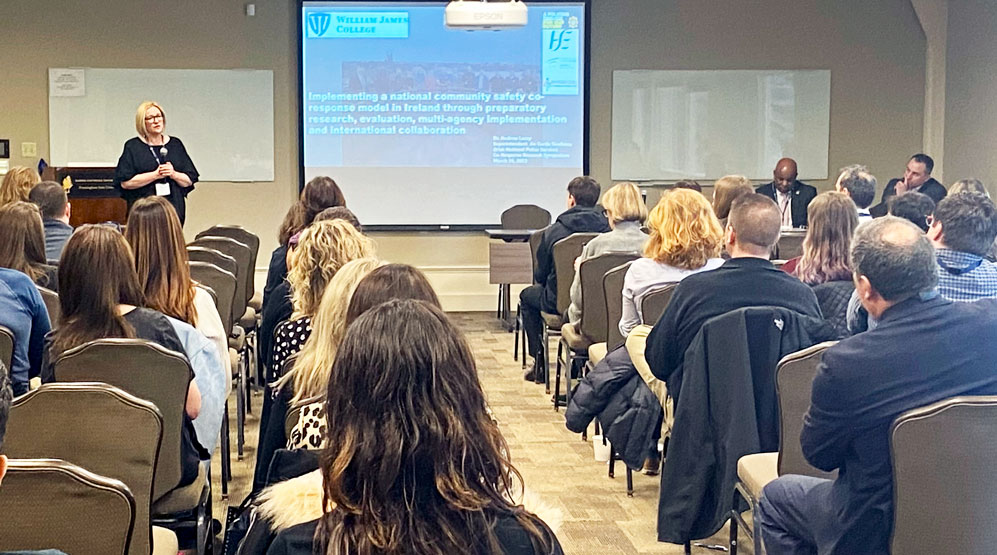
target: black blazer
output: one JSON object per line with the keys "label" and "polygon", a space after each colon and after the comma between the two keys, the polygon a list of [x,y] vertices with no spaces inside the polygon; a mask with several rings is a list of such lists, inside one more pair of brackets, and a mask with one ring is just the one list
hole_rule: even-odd
{"label": "black blazer", "polygon": [[[888,211],[888,201],[891,197],[896,196],[896,185],[902,179],[898,178],[894,178],[889,181],[883,192],[880,203],[870,208],[870,214],[874,217],[881,217],[887,215]],[[947,195],[947,191],[943,185],[933,178],[928,178],[930,179],[920,186],[917,191],[930,197],[936,204]]]}
{"label": "black blazer", "polygon": [[[808,216],[808,205],[817,195],[817,188],[796,180],[791,191],[792,224],[794,228],[801,228],[807,226]],[[771,182],[756,189],[756,193],[764,195],[770,198],[774,201],[778,202],[774,182]]]}

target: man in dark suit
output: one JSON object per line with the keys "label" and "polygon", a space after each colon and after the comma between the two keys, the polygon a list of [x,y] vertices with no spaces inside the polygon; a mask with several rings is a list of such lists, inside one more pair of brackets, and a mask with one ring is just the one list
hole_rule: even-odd
{"label": "man in dark suit", "polygon": [[847,338],[826,351],[812,387],[811,402],[800,439],[805,457],[813,466],[826,471],[839,470],[835,481],[787,474],[766,485],[759,503],[760,532],[768,554],[888,554],[893,521],[892,472],[889,433],[893,421],[905,411],[959,395],[997,395],[997,300],[987,299],[971,303],[954,303],[937,294],[938,273],[933,249],[927,237],[912,223],[889,215],[858,227],[851,253],[856,291],[868,314],[880,323],[875,329]]}
{"label": "man in dark suit", "polygon": [[[545,230],[536,253],[536,265],[534,269],[534,284],[524,289],[520,296],[520,307],[530,352],[536,359],[542,351],[542,329],[543,323],[541,312],[557,314],[557,279],[553,256],[553,247],[556,242],[574,233],[588,232],[603,233],[610,230],[608,221],[601,207],[597,206],[600,193],[600,184],[590,176],[580,176],[571,180],[568,185],[568,210],[559,215],[553,224]],[[532,380],[536,378],[535,367],[526,374],[525,379]]]}
{"label": "man in dark suit", "polygon": [[737,198],[732,205],[725,233],[725,245],[732,258],[717,269],[688,276],[679,283],[664,313],[647,338],[645,357],[654,376],[666,382],[672,398],[678,398],[685,352],[705,322],[711,318],[741,308],[755,306],[774,306],[786,308],[811,317],[821,318],[821,312],[813,290],[794,277],[776,268],[767,258],[780,237],[780,212],[774,202],[762,195],[749,193]]}
{"label": "man in dark suit", "polygon": [[920,153],[911,157],[907,164],[903,177],[890,180],[884,189],[880,203],[869,210],[873,217],[881,217],[888,213],[888,202],[891,197],[901,195],[907,192],[914,191],[924,194],[931,198],[935,204],[941,201],[947,194],[946,188],[931,176],[934,164],[933,159],[926,154]]}
{"label": "man in dark suit", "polygon": [[773,172],[773,181],[756,189],[757,193],[764,195],[776,202],[781,214],[781,226],[787,228],[799,228],[806,227],[808,219],[807,209],[810,202],[817,194],[816,188],[797,180],[798,173],[796,161],[788,157],[779,160]]}

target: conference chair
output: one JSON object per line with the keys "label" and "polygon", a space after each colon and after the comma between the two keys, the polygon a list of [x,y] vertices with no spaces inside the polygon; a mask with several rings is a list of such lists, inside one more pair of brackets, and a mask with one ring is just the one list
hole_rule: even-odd
{"label": "conference chair", "polygon": [[[765,485],[779,476],[787,474],[793,474],[825,478],[832,478],[837,474],[824,472],[813,467],[805,460],[800,440],[804,417],[810,405],[812,384],[824,352],[837,342],[824,342],[786,356],[779,363],[776,369],[776,392],[779,410],[779,450],[775,453],[756,453],[743,456],[738,460],[733,505],[731,515],[729,536],[730,554],[736,555],[738,547],[738,530],[743,529],[754,546],[754,553],[763,554],[761,536],[754,531],[758,530],[757,513],[757,501]],[[750,529],[739,509],[739,497],[747,502],[751,511],[753,523]]]}
{"label": "conference chair", "polygon": [[[526,368],[526,348],[527,343],[525,335],[525,329],[522,323],[521,308],[521,303],[517,303],[517,314],[514,333],[515,333],[514,360],[516,360],[519,352],[519,346],[522,345],[522,369]],[[544,233],[547,227],[533,232],[530,236],[528,241],[531,249],[532,267],[535,271],[537,264],[537,252]]]}
{"label": "conference chair", "polygon": [[772,259],[785,260],[789,260],[802,255],[802,244],[806,234],[806,230],[794,229],[787,229],[782,231],[778,242],[771,257]]}
{"label": "conference chair", "polygon": [[238,266],[237,261],[233,258],[216,250],[205,247],[195,246],[189,246],[186,248],[188,256],[189,262],[202,262],[212,264],[234,275],[238,272]]}
{"label": "conference chair", "polygon": [[646,294],[641,300],[640,308],[643,324],[654,326],[663,314],[666,309],[678,283],[669,283]]}
{"label": "conference chair", "polygon": [[14,347],[14,337],[13,332],[8,328],[0,325],[0,361],[8,371],[12,368],[12,362]]}
{"label": "conference chair", "polygon": [[150,519],[152,488],[163,429],[163,416],[154,404],[134,396],[118,388],[102,383],[50,383],[15,399],[11,409],[4,444],[5,455],[18,459],[52,458],[60,459],[101,475],[120,480],[129,488],[135,499],[134,531],[128,553],[132,555],[149,554],[152,546],[152,530]]}
{"label": "conference chair", "polygon": [[[599,362],[612,350],[623,344],[625,340],[619,330],[619,322],[622,316],[622,294],[624,279],[631,262],[627,262],[606,272],[603,278],[602,284],[606,303],[606,333],[602,341],[593,344],[589,347],[587,367],[591,369]],[[619,298],[619,302],[614,301]]]}
{"label": "conference chair", "polygon": [[[578,269],[582,296],[582,314],[578,330],[568,322],[561,327],[561,339],[558,345],[553,403],[556,412],[559,407],[559,398],[562,361],[562,353],[565,370],[566,393],[565,398],[565,406],[570,403],[571,391],[571,380],[574,374],[580,371],[579,364],[584,364],[588,358],[588,347],[606,337],[607,318],[606,313],[607,303],[615,301],[606,298],[602,283],[606,272],[620,265],[639,258],[636,253],[610,252],[593,257],[582,262]],[[622,303],[622,296],[616,302]]]}
{"label": "conference chair", "polygon": [[997,396],[966,396],[947,399],[928,406],[907,411],[896,419],[889,434],[894,478],[894,523],[891,553],[914,555],[944,553],[991,553],[997,540],[997,491],[993,477],[993,462],[997,453],[993,440],[997,430]]}
{"label": "conference chair", "polygon": [[[562,327],[565,323],[565,316],[570,303],[570,287],[574,277],[575,269],[574,262],[580,255],[585,245],[599,233],[575,233],[558,241],[553,245],[552,252],[557,285],[556,314],[541,311],[542,325],[542,341],[540,346],[542,352],[535,353],[535,361],[541,362],[539,367],[544,379],[546,393],[550,393],[549,352],[549,337],[560,337]],[[535,378],[540,379],[539,373]]]}
{"label": "conference chair", "polygon": [[61,320],[61,307],[58,294],[53,291],[43,287],[37,287],[42,297],[47,310],[52,329],[57,328],[60,318]]}
{"label": "conference chair", "polygon": [[[530,204],[519,204],[511,207],[502,212],[501,217],[501,228],[508,230],[540,230],[550,225],[551,217],[550,213],[546,210],[538,206]],[[499,317],[502,317],[503,296],[508,286],[499,287],[498,307]],[[514,352],[514,358],[518,354]]]}
{"label": "conference chair", "polygon": [[0,492],[0,513],[2,520],[0,527],[0,546],[6,551],[25,551],[54,549],[73,555],[126,555],[129,550],[135,516],[135,499],[125,484],[118,480],[104,477],[64,461],[52,459],[10,459]]}
{"label": "conference chair", "polygon": [[175,530],[192,523],[197,527],[197,553],[204,553],[211,539],[211,488],[209,473],[210,461],[202,461],[197,478],[189,485],[178,487],[181,477],[181,452],[183,420],[189,382],[193,373],[185,356],[148,341],[136,339],[109,338],[92,341],[66,351],[55,361],[54,370],[56,382],[103,382],[120,388],[135,396],[152,402],[161,412],[164,424],[153,487],[152,519],[154,524]]}
{"label": "conference chair", "polygon": [[250,248],[250,267],[252,271],[247,274],[246,289],[246,303],[258,313],[262,307],[262,292],[255,292],[255,271],[261,239],[256,235],[242,227],[237,225],[215,225],[197,234],[195,240],[204,237],[228,237],[246,245]]}

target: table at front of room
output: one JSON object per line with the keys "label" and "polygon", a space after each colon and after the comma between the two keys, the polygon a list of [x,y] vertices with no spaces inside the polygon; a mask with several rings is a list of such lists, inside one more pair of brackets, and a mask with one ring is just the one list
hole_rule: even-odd
{"label": "table at front of room", "polygon": [[489,284],[499,284],[499,304],[497,316],[503,323],[509,332],[515,327],[511,314],[511,284],[523,284],[530,285],[533,281],[533,264],[529,238],[535,230],[491,229],[486,231],[490,239],[497,239],[489,243]]}

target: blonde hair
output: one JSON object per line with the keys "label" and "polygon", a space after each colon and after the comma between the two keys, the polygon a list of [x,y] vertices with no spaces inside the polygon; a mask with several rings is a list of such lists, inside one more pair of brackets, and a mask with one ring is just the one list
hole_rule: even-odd
{"label": "blonde hair", "polygon": [[803,253],[796,268],[795,273],[800,280],[809,285],[815,285],[831,281],[851,279],[852,273],[849,253],[851,242],[858,224],[857,207],[847,194],[838,192],[825,192],[813,198],[808,207],[808,228],[803,243]]}
{"label": "blonde hair", "polygon": [[292,406],[303,400],[325,394],[328,385],[330,373],[340,342],[345,334],[347,309],[353,294],[359,282],[372,271],[386,263],[370,257],[353,260],[344,264],[329,282],[311,322],[312,332],[299,353],[295,357],[293,368],[278,380],[274,385],[274,389],[279,389],[289,382],[293,382],[293,393]]}
{"label": "blonde hair", "polygon": [[41,179],[37,171],[31,167],[21,166],[15,166],[8,171],[0,185],[0,207],[19,201],[29,201],[29,194],[32,187],[39,183]]}
{"label": "blonde hair", "polygon": [[724,219],[728,217],[732,203],[743,194],[755,192],[751,183],[746,177],[739,175],[728,175],[721,178],[714,183],[713,200],[713,209],[717,218]]}
{"label": "blonde hair", "polygon": [[723,230],[709,203],[702,194],[688,189],[672,189],[664,194],[649,215],[648,224],[650,235],[644,249],[644,256],[674,267],[691,270],[703,267],[709,259],[720,255],[723,237]]}
{"label": "blonde hair", "polygon": [[151,108],[158,108],[163,117],[163,124],[164,130],[166,125],[165,112],[157,102],[151,101],[145,101],[140,104],[136,112],[135,122],[137,132],[140,137],[147,138],[147,133],[145,123],[146,112]]}
{"label": "blonde hair", "polygon": [[302,232],[298,245],[292,252],[291,257],[292,266],[288,274],[288,279],[292,289],[293,319],[314,314],[327,284],[344,264],[354,259],[375,256],[375,249],[373,241],[363,235],[351,224],[343,220],[329,220],[312,224]]}
{"label": "blonde hair", "polygon": [[967,178],[955,182],[949,189],[948,194],[952,195],[965,192],[970,192],[982,194],[989,198],[990,198],[990,194],[986,189],[984,185],[980,180],[973,178]]}
{"label": "blonde hair", "polygon": [[637,221],[643,223],[647,218],[648,212],[638,187],[633,182],[622,182],[613,186],[603,194],[601,204],[605,210],[610,223],[614,224],[625,221]]}

